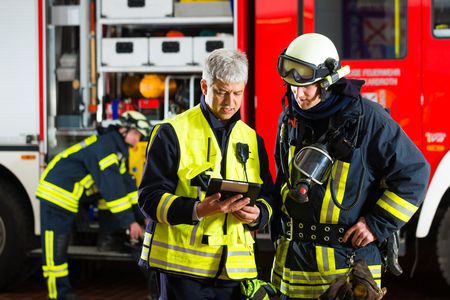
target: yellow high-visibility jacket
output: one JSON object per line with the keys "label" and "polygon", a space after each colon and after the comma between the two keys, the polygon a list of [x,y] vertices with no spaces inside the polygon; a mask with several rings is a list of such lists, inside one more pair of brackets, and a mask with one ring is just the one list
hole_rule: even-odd
{"label": "yellow high-visibility jacket", "polygon": [[[231,214],[216,214],[204,218],[196,224],[169,224],[168,215],[172,205],[177,201],[188,201],[193,199],[204,200],[205,192],[200,192],[198,187],[191,185],[191,179],[206,171],[214,178],[222,178],[221,172],[224,161],[226,168],[225,174],[227,179],[262,183],[258,145],[256,132],[240,120],[236,122],[231,130],[226,149],[226,153],[222,156],[221,148],[200,106],[197,106],[166,122],[174,129],[179,146],[180,156],[177,171],[178,182],[174,191],[167,191],[159,197],[154,220],[154,225],[146,232],[141,259],[152,268],[159,269],[165,272],[175,273],[195,277],[212,278],[217,277],[227,279],[255,278],[257,273],[254,255],[254,241],[250,230]],[[245,168],[237,158],[235,145],[239,142],[249,145],[249,157]],[[262,198],[257,200],[262,205],[271,213],[271,208],[268,202]],[[149,145],[151,149],[157,127],[152,134]],[[187,219],[192,219],[192,210],[186,210]],[[148,156],[147,166],[152,164],[152,157]],[[141,194],[139,202],[145,203],[145,199],[141,199]],[[145,185],[145,178],[139,189]]]}

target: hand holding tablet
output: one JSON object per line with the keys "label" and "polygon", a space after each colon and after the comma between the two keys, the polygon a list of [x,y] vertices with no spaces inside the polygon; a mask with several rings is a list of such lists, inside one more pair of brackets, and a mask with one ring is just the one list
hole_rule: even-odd
{"label": "hand holding tablet", "polygon": [[244,198],[249,197],[251,202],[247,205],[254,205],[261,189],[261,185],[257,183],[246,182],[242,181],[228,180],[215,178],[211,178],[207,189],[206,196],[209,196],[218,192],[221,194],[221,200],[224,200],[228,198],[238,194],[242,194]]}

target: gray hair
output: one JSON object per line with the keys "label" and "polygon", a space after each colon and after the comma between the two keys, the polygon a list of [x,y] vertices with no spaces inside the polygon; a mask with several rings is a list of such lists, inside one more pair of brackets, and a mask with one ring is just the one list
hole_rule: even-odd
{"label": "gray hair", "polygon": [[207,85],[210,87],[215,80],[219,80],[225,83],[238,83],[242,82],[247,83],[248,77],[248,61],[245,53],[238,50],[233,50],[223,48],[212,51],[206,59],[202,75],[202,79],[206,80]]}

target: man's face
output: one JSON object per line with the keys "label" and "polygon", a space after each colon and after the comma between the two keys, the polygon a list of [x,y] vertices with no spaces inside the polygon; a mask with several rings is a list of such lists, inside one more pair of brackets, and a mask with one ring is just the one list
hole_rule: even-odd
{"label": "man's face", "polygon": [[141,134],[138,130],[131,128],[126,134],[124,139],[126,143],[132,147],[135,147],[140,140],[142,135]]}
{"label": "man's face", "polygon": [[237,83],[225,83],[219,80],[215,80],[209,88],[206,81],[202,79],[201,82],[201,87],[202,91],[205,96],[205,101],[216,118],[222,121],[226,121],[230,119],[239,109],[241,105],[243,97],[245,86],[245,82]]}
{"label": "man's face", "polygon": [[320,95],[320,91],[318,85],[319,84],[314,84],[316,83],[304,86],[292,86],[291,84],[291,89],[295,97],[295,99],[299,106],[302,110],[306,110],[310,109],[318,104],[321,100]]}

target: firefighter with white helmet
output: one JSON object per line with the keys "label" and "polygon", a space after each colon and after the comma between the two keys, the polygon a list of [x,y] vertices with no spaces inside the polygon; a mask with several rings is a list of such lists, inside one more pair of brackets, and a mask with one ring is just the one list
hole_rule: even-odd
{"label": "firefighter with white helmet", "polygon": [[302,35],[296,38],[282,54],[280,54],[278,61],[278,70],[284,81],[289,84],[295,86],[305,86],[317,82],[329,75],[333,71],[339,67],[339,55],[334,45],[330,39],[323,35],[315,33],[311,33]]}
{"label": "firefighter with white helmet", "polygon": [[[125,128],[129,130],[134,129],[140,133],[142,137],[146,138],[149,134],[150,128],[150,126],[147,119],[142,113],[135,111],[125,111],[119,118],[117,122],[117,126],[120,127]],[[125,132],[125,136],[127,132],[128,134],[128,131]],[[130,145],[133,146],[135,145]]]}
{"label": "firefighter with white helmet", "polygon": [[[349,66],[342,66],[336,48],[331,40],[322,34],[308,33],[297,37],[279,56],[277,69],[287,88],[283,100],[288,103],[280,115],[275,156],[277,171],[276,187],[278,208],[272,223],[271,233],[277,245],[276,256],[272,271],[272,282],[281,293],[281,299],[316,299],[324,294],[321,299],[329,299],[335,291],[324,293],[335,278],[346,274],[356,261],[364,260],[379,287],[371,285],[364,286],[371,299],[381,299],[383,292],[380,288],[382,258],[379,247],[410,219],[422,202],[430,170],[428,164],[421,153],[400,127],[381,106],[362,97],[360,91],[364,81],[343,78],[350,72]],[[354,291],[350,288],[348,296]]]}
{"label": "firefighter with white helmet", "polygon": [[129,155],[128,147],[136,145],[142,137],[148,137],[150,128],[145,116],[135,111],[124,112],[116,123],[76,144],[69,147],[55,156],[44,171],[41,177],[36,194],[41,204],[41,231],[43,274],[47,281],[49,299],[79,299],[72,291],[69,279],[67,256],[67,250],[73,225],[81,204],[89,198],[98,201],[99,210],[102,206],[108,209],[114,218],[114,222],[120,228],[129,230],[131,239],[138,239],[143,236],[143,230],[136,220],[143,220],[143,216],[136,214],[139,210],[136,205],[138,197],[136,183],[128,172],[126,163]]}

